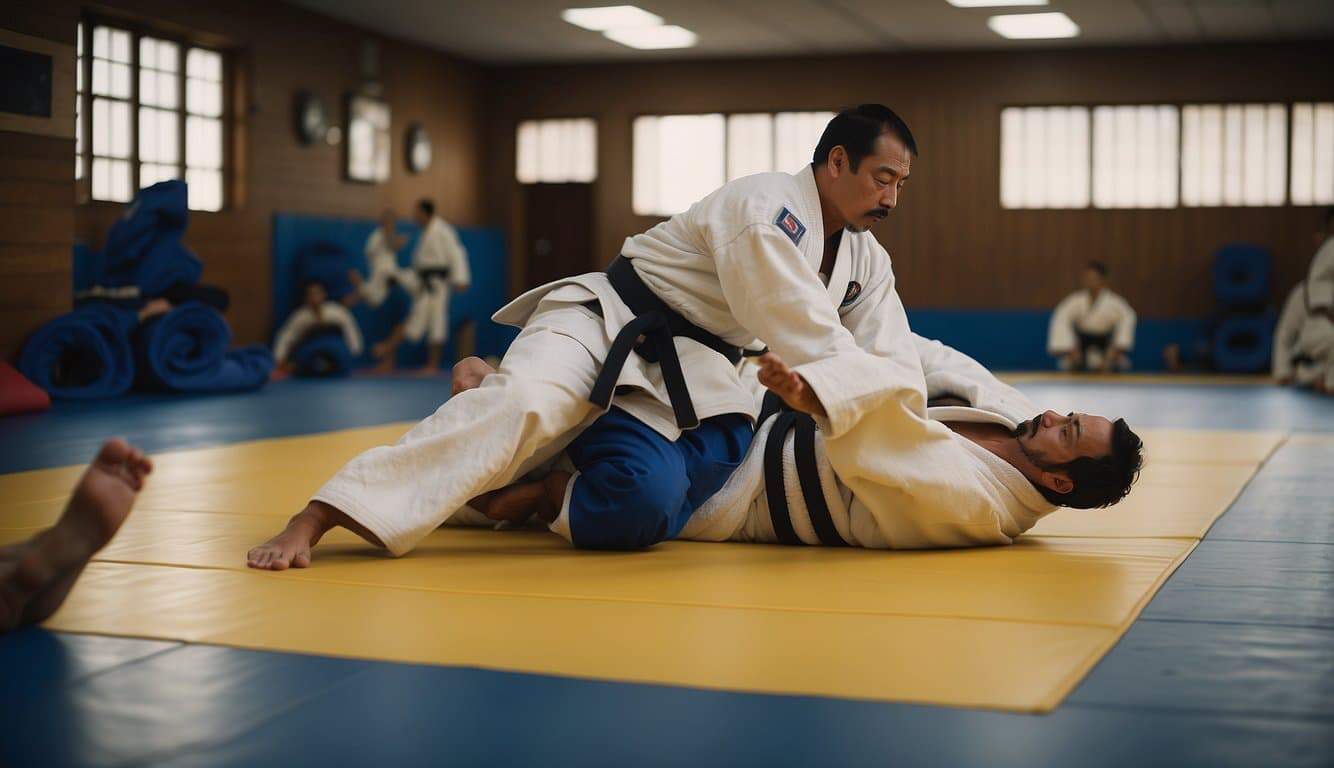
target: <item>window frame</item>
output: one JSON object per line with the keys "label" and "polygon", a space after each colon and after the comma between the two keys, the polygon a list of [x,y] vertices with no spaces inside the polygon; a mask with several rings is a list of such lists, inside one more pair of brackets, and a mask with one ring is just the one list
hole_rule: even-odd
{"label": "window frame", "polygon": [[[634,113],[629,116],[630,134],[630,169],[632,196],[631,206],[633,211],[633,190],[636,172],[634,165],[635,144],[634,139],[634,126],[638,119],[648,117],[659,118],[679,116],[692,116],[721,115],[723,122],[723,141],[721,150],[723,159],[722,176],[724,186],[734,180],[730,176],[728,162],[730,155],[732,136],[730,119],[734,116],[764,115],[770,119],[771,142],[770,151],[772,164],[776,165],[778,149],[776,130],[777,116],[788,114],[803,114],[826,113],[837,116],[838,109],[811,107],[765,109],[707,110],[663,113],[659,112]],[[633,216],[644,218],[668,219],[677,214],[633,212]],[[780,169],[771,172],[788,172]],[[811,147],[812,155],[816,147]]]}
{"label": "window frame", "polygon": [[78,20],[83,29],[83,54],[78,63],[84,89],[77,93],[79,127],[84,138],[84,151],[78,157],[80,176],[75,180],[77,203],[81,205],[121,206],[126,203],[93,198],[92,194],[93,140],[93,103],[97,97],[93,92],[93,32],[99,25],[130,34],[130,94],[128,98],[104,97],[127,102],[130,106],[130,154],[126,160],[130,165],[131,200],[140,192],[141,157],[139,116],[141,108],[164,109],[155,105],[145,105],[140,101],[141,55],[141,39],[147,37],[178,45],[179,56],[177,76],[177,106],[174,110],[178,115],[177,138],[179,179],[184,181],[188,170],[186,126],[191,115],[187,105],[188,76],[186,62],[189,50],[196,48],[216,54],[221,58],[221,113],[217,118],[221,127],[221,205],[217,211],[189,208],[192,214],[222,213],[231,209],[239,196],[235,191],[234,108],[236,66],[232,52],[226,47],[177,31],[150,26],[130,20],[93,13],[85,13]]}
{"label": "window frame", "polygon": [[[1078,101],[1029,103],[1014,102],[998,104],[995,113],[997,122],[994,149],[997,160],[997,191],[1001,188],[1001,136],[1000,125],[1003,111],[1008,108],[1053,107],[1083,107],[1088,109],[1091,116],[1096,107],[1150,106],[1176,108],[1178,116],[1177,155],[1177,205],[1170,207],[1127,207],[1101,208],[1093,204],[1092,194],[1088,205],[1081,208],[1008,208],[1003,205],[999,193],[996,198],[996,206],[1003,211],[1163,211],[1183,209],[1198,210],[1235,208],[1242,209],[1297,207],[1311,207],[1293,202],[1291,192],[1293,153],[1293,108],[1298,104],[1327,102],[1309,99],[1260,99],[1229,100],[1197,98],[1185,100]],[[1284,164],[1285,178],[1283,202],[1270,205],[1213,205],[1205,206],[1185,205],[1182,201],[1184,186],[1183,156],[1185,139],[1184,112],[1187,106],[1234,106],[1261,105],[1266,106],[1276,104],[1284,107],[1285,141]],[[1093,133],[1091,120],[1089,134],[1090,190],[1094,184],[1093,153]]]}

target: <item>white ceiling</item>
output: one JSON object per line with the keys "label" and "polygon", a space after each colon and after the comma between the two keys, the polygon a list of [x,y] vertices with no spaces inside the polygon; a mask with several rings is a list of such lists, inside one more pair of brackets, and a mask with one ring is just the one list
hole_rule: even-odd
{"label": "white ceiling", "polygon": [[[851,52],[944,49],[998,49],[1111,45],[1165,45],[1210,42],[1334,38],[1334,0],[1051,0],[1047,7],[960,9],[942,0],[490,0],[288,0],[294,4],[397,38],[410,40],[469,59],[491,63],[520,63],[809,55]],[[632,3],[699,34],[698,45],[688,50],[635,51],[560,20],[563,8]],[[1013,41],[1002,39],[985,26],[990,14],[1049,11],[1063,11],[1081,27],[1082,35],[1071,40]]]}

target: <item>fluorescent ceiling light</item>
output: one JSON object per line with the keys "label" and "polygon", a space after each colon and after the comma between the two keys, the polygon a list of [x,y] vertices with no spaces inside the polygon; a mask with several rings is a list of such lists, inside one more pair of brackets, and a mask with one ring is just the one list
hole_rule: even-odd
{"label": "fluorescent ceiling light", "polygon": [[1077,36],[1081,30],[1065,13],[1056,12],[1042,13],[992,16],[988,20],[988,26],[996,33],[1006,38],[1019,39],[1068,38]]}
{"label": "fluorescent ceiling light", "polygon": [[949,4],[956,7],[965,8],[1007,6],[1039,6],[1048,4],[1048,0],[946,0]]}
{"label": "fluorescent ceiling light", "polygon": [[632,5],[566,9],[562,13],[562,17],[565,21],[589,30],[601,32],[616,29],[627,29],[641,27],[652,27],[662,24],[663,18]]}
{"label": "fluorescent ceiling light", "polygon": [[614,29],[603,32],[605,37],[626,46],[638,49],[660,49],[693,47],[697,40],[697,35],[688,29],[672,25],[625,29]]}

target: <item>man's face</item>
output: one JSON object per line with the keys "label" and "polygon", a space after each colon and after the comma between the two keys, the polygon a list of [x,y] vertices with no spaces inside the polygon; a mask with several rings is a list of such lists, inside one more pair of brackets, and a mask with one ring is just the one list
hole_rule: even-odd
{"label": "man's face", "polygon": [[380,221],[381,226],[385,231],[392,232],[395,228],[395,217],[393,212],[388,210],[383,212]]}
{"label": "man's face", "polygon": [[1105,286],[1105,280],[1102,274],[1097,270],[1090,268],[1086,268],[1082,274],[1081,281],[1083,288],[1089,292],[1100,290]]}
{"label": "man's face", "polygon": [[324,303],[327,297],[327,293],[322,285],[318,283],[312,283],[306,286],[305,295],[306,304],[313,309]]}
{"label": "man's face", "polygon": [[1113,428],[1111,421],[1104,417],[1074,412],[1064,416],[1048,410],[1020,424],[1016,430],[1016,437],[1024,454],[1039,467],[1047,468],[1063,465],[1079,458],[1102,458],[1111,453]]}
{"label": "man's face", "polygon": [[847,223],[845,228],[855,233],[865,232],[888,215],[896,207],[899,194],[910,173],[912,157],[903,142],[895,136],[887,133],[879,136],[874,145],[873,154],[863,157],[855,172],[851,168],[845,151],[836,147],[830,159],[838,163],[831,188],[832,201],[836,209]]}
{"label": "man's face", "polygon": [[430,222],[430,217],[420,208],[416,208],[414,211],[414,222],[420,227],[424,227]]}

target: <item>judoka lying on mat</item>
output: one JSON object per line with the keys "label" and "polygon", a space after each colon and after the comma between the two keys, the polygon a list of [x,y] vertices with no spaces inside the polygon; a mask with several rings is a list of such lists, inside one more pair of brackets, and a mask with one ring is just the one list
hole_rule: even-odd
{"label": "judoka lying on mat", "polygon": [[[494,376],[451,399],[394,445],[375,448],[348,462],[277,537],[248,553],[251,567],[278,569],[309,564],[311,545],[333,526],[343,526],[396,555],[404,554],[473,498],[508,485],[557,456],[582,432],[590,449],[573,457],[580,476],[570,483],[556,531],[581,518],[590,529],[602,529],[597,517],[633,498],[651,520],[620,539],[594,541],[589,546],[636,548],[676,536],[693,510],[720,489],[744,457],[753,433],[754,400],[736,368],[742,351],[761,339],[793,367],[813,401],[829,445],[854,432],[861,418],[894,395],[899,381],[922,380],[888,255],[868,230],[894,208],[917,148],[906,123],[883,105],[864,105],[831,119],[813,154],[813,163],[796,174],[768,173],[737,179],[645,234],[630,237],[608,271],[565,279],[529,292],[498,312],[495,320],[523,327]],[[836,470],[851,478],[871,471],[855,447],[830,454]]]}
{"label": "judoka lying on mat", "polygon": [[[864,474],[846,478],[831,465],[831,450],[842,450],[847,443],[827,444],[813,419],[800,412],[767,408],[746,460],[721,490],[693,513],[679,538],[903,549],[1007,544],[1059,506],[1086,508],[1113,505],[1128,493],[1141,465],[1141,441],[1124,422],[1087,414],[1040,412],[1021,392],[998,380],[975,360],[945,345],[913,334],[912,342],[920,358],[930,404],[923,418],[917,406],[923,394],[908,382],[852,430],[850,449],[865,452]],[[486,525],[498,520],[519,523],[534,515],[548,524],[557,519],[572,473],[566,460],[542,480],[515,485],[479,499],[450,522]],[[617,530],[641,524],[640,500],[626,498],[622,508],[606,510],[598,519],[611,531],[552,527],[580,546],[625,536]],[[768,354],[756,366],[747,363],[748,373],[795,408],[805,408],[798,379],[774,354]],[[477,386],[492,369],[475,357],[456,366],[455,390]],[[591,431],[573,440],[570,455],[586,452]]]}

